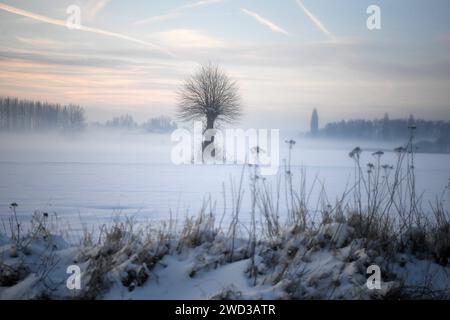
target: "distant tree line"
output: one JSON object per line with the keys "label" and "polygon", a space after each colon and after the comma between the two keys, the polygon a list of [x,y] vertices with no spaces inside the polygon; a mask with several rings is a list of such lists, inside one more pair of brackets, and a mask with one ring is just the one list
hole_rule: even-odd
{"label": "distant tree line", "polygon": [[133,117],[127,114],[128,115],[123,115],[118,117],[114,117],[112,120],[108,120],[105,124],[105,126],[110,128],[125,129],[130,130],[138,127],[138,124],[134,121]]}
{"label": "distant tree line", "polygon": [[382,119],[368,120],[344,120],[337,122],[332,122],[327,124],[320,131],[320,136],[329,138],[333,137],[340,138],[357,138],[373,140],[404,140],[408,138],[410,134],[409,128],[414,127],[414,134],[416,138],[433,140],[445,137],[446,138],[450,137],[450,121],[432,121],[416,119],[412,116],[407,119],[392,119],[386,114]]}
{"label": "distant tree line", "polygon": [[0,97],[0,131],[7,132],[30,132],[56,130],[73,131],[82,130],[85,126],[85,112],[82,107],[75,105],[61,105],[38,101],[22,100],[17,98],[5,97]]}
{"label": "distant tree line", "polygon": [[177,124],[172,120],[169,117],[161,116],[160,117],[152,118],[142,124],[142,128],[147,132],[156,133],[163,133],[170,132],[176,129],[177,129]]}
{"label": "distant tree line", "polygon": [[172,131],[177,128],[177,124],[172,120],[168,117],[163,116],[152,118],[140,125],[134,120],[132,116],[127,114],[122,116],[116,117],[106,122],[104,126],[108,128],[120,129],[125,130],[129,130],[140,129],[146,132],[153,133],[167,133]]}
{"label": "distant tree line", "polygon": [[344,120],[337,122],[332,122],[325,125],[319,132],[317,136],[328,138],[377,140],[386,141],[406,141],[410,136],[412,128],[416,144],[423,152],[450,152],[450,121],[433,121],[418,119],[414,119],[413,115],[406,119],[390,119],[387,113],[382,119],[368,120]]}

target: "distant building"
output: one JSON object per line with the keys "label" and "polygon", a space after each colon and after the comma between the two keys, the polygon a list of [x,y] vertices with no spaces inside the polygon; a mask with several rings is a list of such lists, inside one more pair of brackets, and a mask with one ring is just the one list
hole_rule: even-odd
{"label": "distant building", "polygon": [[319,119],[317,109],[314,109],[311,117],[311,121],[310,134],[314,137],[318,135],[319,129]]}

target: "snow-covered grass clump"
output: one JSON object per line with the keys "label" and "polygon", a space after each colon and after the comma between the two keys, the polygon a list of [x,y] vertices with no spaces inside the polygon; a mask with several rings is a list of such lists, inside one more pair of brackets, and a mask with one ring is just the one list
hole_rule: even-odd
{"label": "snow-covered grass clump", "polygon": [[[79,245],[70,245],[58,236],[49,235],[41,225],[41,232],[28,233],[24,238],[32,235],[28,246],[17,247],[17,242],[2,235],[0,250],[0,299],[369,299],[412,298],[450,298],[450,266],[439,264],[424,252],[417,254],[408,249],[401,250],[397,243],[390,243],[388,247],[378,241],[359,237],[348,221],[322,223],[316,230],[305,230],[296,226],[282,228],[277,236],[271,239],[260,239],[253,245],[253,239],[238,238],[232,239],[222,230],[215,227],[214,215],[202,214],[198,218],[189,220],[181,231],[169,233],[169,228],[152,231],[142,227],[138,228],[130,222],[117,224],[103,229],[98,239],[84,238]],[[68,290],[66,269],[71,265],[79,266],[81,271],[81,290]],[[367,286],[367,268],[371,265],[378,265],[381,270],[381,289],[370,290]]]}

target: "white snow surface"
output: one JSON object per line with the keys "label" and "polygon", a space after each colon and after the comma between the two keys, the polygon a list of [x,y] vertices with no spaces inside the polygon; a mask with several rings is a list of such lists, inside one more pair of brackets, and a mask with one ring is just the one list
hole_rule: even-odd
{"label": "white snow surface", "polygon": [[[417,289],[425,287],[437,293],[447,292],[450,287],[450,266],[445,267],[430,260],[421,260],[410,253],[398,253],[393,259],[387,260],[381,253],[364,246],[361,240],[352,238],[351,228],[345,224],[331,223],[321,227],[318,233],[313,236],[287,234],[277,243],[259,243],[254,258],[245,254],[247,242],[238,240],[233,259],[228,260],[226,255],[229,240],[217,236],[196,246],[179,247],[175,249],[164,249],[153,265],[137,257],[141,254],[155,251],[134,239],[118,247],[113,242],[108,246],[70,246],[60,236],[34,240],[26,250],[17,250],[14,242],[0,236],[0,299],[81,299],[96,282],[92,280],[99,262],[103,259],[108,259],[102,276],[106,285],[98,290],[89,298],[115,300],[123,299],[144,300],[172,299],[176,300],[231,299],[379,299],[393,294],[398,289],[413,290],[417,299]],[[382,273],[382,290],[368,290],[367,285],[367,267],[375,263],[380,266]],[[82,289],[73,291],[68,289],[66,283],[69,276],[66,272],[68,265],[77,264],[81,269]],[[131,284],[123,282],[132,270],[136,271]],[[138,278],[141,272],[146,276]],[[252,266],[256,272],[251,274]]]}

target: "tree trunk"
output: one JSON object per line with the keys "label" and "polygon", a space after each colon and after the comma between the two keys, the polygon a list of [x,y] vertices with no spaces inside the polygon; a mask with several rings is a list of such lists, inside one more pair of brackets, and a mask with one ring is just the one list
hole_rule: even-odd
{"label": "tree trunk", "polygon": [[[204,132],[208,131],[206,130],[214,129],[215,118],[209,117],[208,116],[206,127]],[[204,141],[202,144],[202,154],[209,145],[214,143],[214,137],[215,136],[211,137],[210,141]],[[215,150],[213,150],[211,154],[212,157],[215,157]]]}

